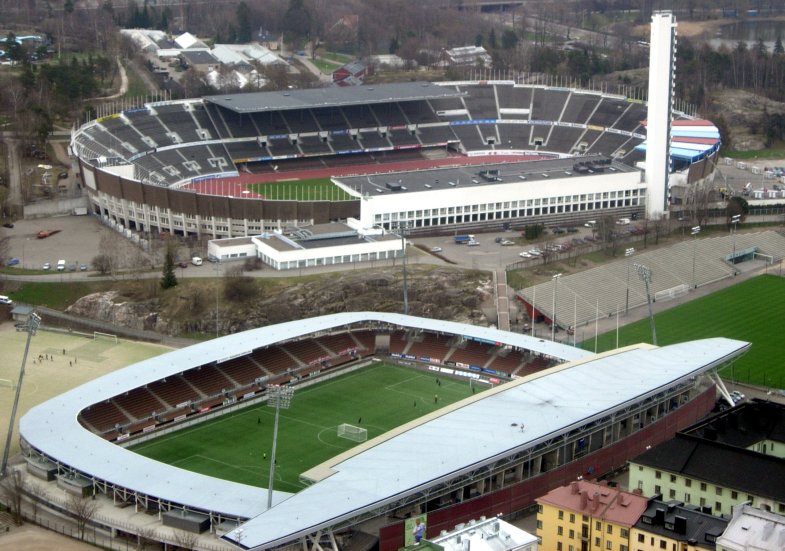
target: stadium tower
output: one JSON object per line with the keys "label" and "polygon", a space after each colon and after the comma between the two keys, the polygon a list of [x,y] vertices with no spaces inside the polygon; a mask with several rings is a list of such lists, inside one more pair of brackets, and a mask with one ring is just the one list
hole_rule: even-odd
{"label": "stadium tower", "polygon": [[647,123],[647,141],[645,175],[648,193],[646,204],[646,212],[648,219],[663,213],[666,217],[668,213],[668,182],[671,164],[670,157],[670,143],[674,90],[675,55],[676,51],[676,25],[675,18],[671,12],[663,11],[653,13],[651,26]]}

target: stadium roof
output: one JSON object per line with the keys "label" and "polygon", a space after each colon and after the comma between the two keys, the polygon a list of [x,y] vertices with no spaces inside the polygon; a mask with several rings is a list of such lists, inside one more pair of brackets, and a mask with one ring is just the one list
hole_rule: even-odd
{"label": "stadium roof", "polygon": [[[672,120],[671,135],[670,156],[674,159],[690,162],[695,162],[717,151],[720,145],[720,133],[716,126],[710,121],[701,119]],[[646,152],[647,147],[647,141],[637,145],[635,149]]]}
{"label": "stadium roof", "polygon": [[[519,162],[512,162],[455,167],[440,167],[407,172],[345,177],[334,177],[335,181],[345,185],[349,190],[358,191],[363,195],[377,196],[404,193],[457,189],[474,189],[484,186],[491,186],[506,184],[541,186],[543,182],[553,179],[582,178],[603,174],[638,172],[638,169],[614,160],[601,171],[597,169],[581,172],[574,170],[575,164],[608,158],[601,156],[589,156],[578,158],[554,159]],[[393,191],[388,187],[388,183],[400,184],[400,189]],[[487,173],[487,178],[480,176],[481,171]],[[493,176],[493,171],[498,171],[497,175]]]}
{"label": "stadium roof", "polygon": [[[109,442],[81,426],[77,420],[79,412],[89,406],[152,382],[212,362],[221,362],[251,353],[255,349],[317,332],[368,321],[386,323],[431,331],[474,336],[494,342],[499,341],[565,360],[587,357],[591,353],[566,345],[493,329],[452,322],[385,313],[351,312],[306,319],[257,329],[198,344],[141,362],[89,382],[33,408],[19,421],[20,435],[33,447],[75,469],[131,490],[195,508],[246,518],[254,517],[265,511],[267,490],[202,475],[151,460]],[[273,503],[278,503],[291,494],[275,492]]]}
{"label": "stadium roof", "polygon": [[[277,546],[394,503],[405,497],[468,473],[563,434],[570,429],[598,420],[625,405],[635,403],[711,368],[717,367],[748,350],[749,343],[723,338],[713,338],[657,348],[640,345],[549,370],[506,384],[475,399],[468,399],[453,405],[420,424],[389,437],[384,435],[368,442],[357,455],[339,456],[331,468],[334,473],[242,525],[242,547],[263,549]],[[237,530],[223,537],[239,544]]]}
{"label": "stadium roof", "polygon": [[259,92],[253,93],[206,96],[203,100],[239,113],[249,113],[327,107],[333,107],[435,99],[462,96],[462,92],[426,82],[401,83],[344,87],[334,87],[272,92]]}

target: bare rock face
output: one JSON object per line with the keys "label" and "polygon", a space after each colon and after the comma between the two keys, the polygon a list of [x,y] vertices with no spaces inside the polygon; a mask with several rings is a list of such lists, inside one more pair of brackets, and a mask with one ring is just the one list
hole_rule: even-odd
{"label": "bare rock face", "polygon": [[[398,268],[339,272],[308,280],[294,280],[274,293],[260,294],[251,299],[234,301],[222,298],[216,315],[213,303],[198,309],[185,300],[150,300],[132,301],[117,291],[95,293],[81,298],[68,309],[68,313],[129,328],[151,330],[169,334],[192,332],[215,333],[226,334],[288,321],[347,311],[402,312],[404,299],[402,271]],[[483,325],[489,323],[479,306],[491,296],[492,288],[487,273],[449,268],[425,268],[411,267],[408,276],[408,312],[413,315]]]}
{"label": "bare rock face", "polygon": [[66,313],[133,329],[158,331],[162,330],[158,315],[150,301],[134,302],[123,297],[116,291],[110,291],[90,294],[83,297],[66,309]]}

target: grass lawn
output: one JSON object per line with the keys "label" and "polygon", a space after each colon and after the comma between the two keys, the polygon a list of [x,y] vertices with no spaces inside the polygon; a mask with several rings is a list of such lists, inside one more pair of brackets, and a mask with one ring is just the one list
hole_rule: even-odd
{"label": "grass lawn", "polygon": [[785,144],[778,142],[769,148],[764,150],[753,150],[749,151],[733,150],[723,150],[723,156],[738,160],[763,160],[772,159],[777,160],[785,158]]}
{"label": "grass lawn", "polygon": [[[290,409],[281,411],[278,438],[275,490],[295,492],[305,487],[298,479],[301,473],[355,446],[356,442],[337,437],[337,426],[346,423],[366,428],[370,439],[412,420],[471,395],[472,391],[467,382],[441,378],[439,386],[434,375],[408,368],[386,364],[377,364],[295,392]],[[267,487],[272,443],[274,409],[262,404],[132,447],[133,451],[156,460],[207,475],[261,487]],[[438,403],[434,403],[434,394],[438,394]]]}
{"label": "grass lawn", "polygon": [[357,59],[356,57],[351,55],[336,52],[322,51],[317,54],[321,57],[334,62],[342,65]]}
{"label": "grass lawn", "polygon": [[298,180],[251,184],[247,185],[247,189],[273,200],[296,200],[307,201],[320,200],[341,201],[354,199],[350,195],[332,183],[329,178],[317,178],[319,179]]}
{"label": "grass lawn", "polygon": [[28,304],[46,306],[54,309],[63,310],[85,295],[102,290],[106,290],[112,287],[112,282],[69,282],[63,285],[54,276],[52,282],[25,282],[16,290],[8,294],[14,301]]}
{"label": "grass lawn", "polygon": [[320,58],[315,58],[310,61],[324,74],[332,74],[334,71],[342,66],[342,64],[333,62],[332,61]]}
{"label": "grass lawn", "polygon": [[[781,351],[781,340],[785,326],[783,314],[785,310],[785,279],[775,276],[763,275],[727,288],[707,296],[676,307],[656,315],[655,320],[658,344],[663,345],[711,337],[725,337],[749,342],[753,345],[748,353],[721,373],[724,378],[775,388],[785,388],[785,356]],[[619,346],[651,341],[649,320],[647,318],[619,329]],[[615,348],[616,332],[612,331],[599,336],[598,352]],[[594,339],[588,339],[581,344],[585,349],[594,350]]]}

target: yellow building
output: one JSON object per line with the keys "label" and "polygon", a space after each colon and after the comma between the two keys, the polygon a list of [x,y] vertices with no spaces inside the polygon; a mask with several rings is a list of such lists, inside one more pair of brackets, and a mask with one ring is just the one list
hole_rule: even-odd
{"label": "yellow building", "polygon": [[649,500],[639,495],[620,491],[605,484],[580,480],[555,489],[538,499],[537,534],[541,539],[541,548],[551,551],[630,551],[630,533],[632,528],[646,509]]}

